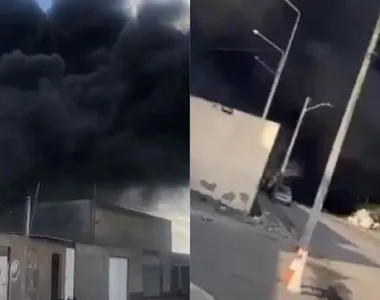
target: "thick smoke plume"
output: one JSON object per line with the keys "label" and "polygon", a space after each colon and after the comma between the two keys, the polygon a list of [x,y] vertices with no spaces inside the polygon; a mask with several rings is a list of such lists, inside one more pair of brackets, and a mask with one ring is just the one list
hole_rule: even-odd
{"label": "thick smoke plume", "polygon": [[[314,104],[328,101],[334,108],[316,110],[307,114],[298,136],[291,160],[302,166],[303,176],[291,179],[288,184],[292,186],[294,198],[307,204],[312,204],[335,136],[378,16],[379,1],[313,1],[291,0],[301,12],[301,19],[268,118],[282,124],[283,130],[280,137],[284,142],[277,147],[278,168],[285,152],[306,97],[310,96]],[[256,55],[273,70],[277,69],[281,55],[260,37],[252,35],[252,29],[256,29],[281,48],[285,50],[292,29],[295,25],[296,14],[284,0],[252,1],[192,0],[192,81],[192,93],[257,115],[261,115],[273,81],[273,74],[254,59]],[[325,208],[336,213],[349,213],[369,198],[371,202],[380,203],[380,194],[378,180],[380,169],[378,134],[380,130],[378,118],[379,105],[378,96],[380,91],[379,78],[379,56],[375,55],[370,70],[348,132],[326,201]],[[231,49],[248,51],[219,51],[215,49]],[[214,12],[212,17],[208,17],[210,9]],[[349,31],[345,24],[351,24]]]}
{"label": "thick smoke plume", "polygon": [[24,191],[34,186],[38,181],[54,183],[68,180],[79,183],[147,183],[169,185],[186,182],[188,175],[189,123],[188,95],[189,73],[188,33],[173,24],[186,13],[186,6],[167,4],[163,5],[143,4],[132,15],[131,8],[122,6],[124,1],[57,1],[46,14],[32,1],[13,0],[2,2],[0,12],[0,37],[6,37],[12,30],[19,34],[8,39],[0,54],[0,189]]}

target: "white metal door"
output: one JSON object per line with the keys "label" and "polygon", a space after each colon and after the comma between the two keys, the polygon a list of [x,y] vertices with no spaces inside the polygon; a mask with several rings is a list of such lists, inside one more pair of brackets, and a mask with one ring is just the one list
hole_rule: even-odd
{"label": "white metal door", "polygon": [[9,289],[8,282],[8,256],[5,256],[1,255],[0,258],[0,299],[3,300],[7,300],[8,298],[8,287]]}
{"label": "white metal door", "polygon": [[127,300],[128,290],[128,259],[119,257],[109,257],[109,287],[108,300]]}
{"label": "white metal door", "polygon": [[65,276],[64,295],[64,299],[66,300],[75,298],[74,297],[74,279],[75,259],[75,249],[71,248],[67,248],[66,250],[65,263]]}

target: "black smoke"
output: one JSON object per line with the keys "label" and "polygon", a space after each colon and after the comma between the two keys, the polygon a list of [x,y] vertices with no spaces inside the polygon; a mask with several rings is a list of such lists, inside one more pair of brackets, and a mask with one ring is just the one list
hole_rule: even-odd
{"label": "black smoke", "polygon": [[138,7],[138,14],[134,15],[125,5],[126,1],[85,1],[55,1],[49,11],[44,13],[34,1],[8,0],[0,3],[0,37],[2,41],[0,48],[0,188],[5,203],[14,194],[20,196],[40,182],[44,183],[75,182],[79,184],[104,183],[174,185],[186,182],[188,177],[189,121],[188,97],[189,91],[189,32],[176,26],[181,17],[187,18],[186,5],[168,3],[160,5],[146,1]]}
{"label": "black smoke", "polygon": [[[307,204],[312,204],[335,135],[372,32],[380,7],[377,1],[345,1],[341,0],[299,1],[291,1],[301,10],[301,20],[290,55],[268,118],[281,123],[285,128],[287,142],[279,144],[286,146],[306,96],[310,96],[314,102],[329,102],[335,106],[331,109],[322,109],[309,114],[305,120],[295,147],[292,159],[302,166],[303,176],[291,183],[297,200]],[[275,70],[280,58],[279,53],[252,34],[252,29],[258,29],[278,45],[284,49],[287,43],[296,15],[283,0],[257,1],[235,1],[193,0],[192,5],[192,53],[196,54],[192,59],[192,92],[201,96],[230,105],[256,115],[261,114],[274,77],[253,59],[256,54]],[[339,213],[347,213],[368,197],[373,201],[380,201],[380,191],[377,186],[380,169],[378,134],[379,130],[378,114],[379,74],[378,63],[374,60],[344,145],[326,202],[326,209]],[[215,48],[251,49],[252,53],[243,52],[220,51]],[[286,151],[278,148],[280,158]],[[214,12],[212,17],[206,17],[210,10]]]}

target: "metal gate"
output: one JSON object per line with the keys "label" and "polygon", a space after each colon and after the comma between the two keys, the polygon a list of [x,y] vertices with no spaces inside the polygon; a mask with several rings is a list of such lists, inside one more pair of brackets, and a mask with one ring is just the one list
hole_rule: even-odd
{"label": "metal gate", "polygon": [[144,297],[157,297],[161,295],[161,291],[162,271],[160,260],[157,256],[144,256],[143,267],[142,265],[143,279],[143,293]]}
{"label": "metal gate", "polygon": [[181,296],[189,295],[190,270],[189,266],[172,266],[171,277],[171,290],[173,294],[178,295],[183,295]]}
{"label": "metal gate", "polygon": [[179,271],[179,267],[177,266],[172,266],[171,273],[171,290],[172,294],[173,294],[177,295],[180,289],[180,284],[179,280],[180,278]]}
{"label": "metal gate", "polygon": [[188,266],[181,266],[180,269],[180,287],[181,295],[189,295],[189,291],[190,275],[190,267]]}

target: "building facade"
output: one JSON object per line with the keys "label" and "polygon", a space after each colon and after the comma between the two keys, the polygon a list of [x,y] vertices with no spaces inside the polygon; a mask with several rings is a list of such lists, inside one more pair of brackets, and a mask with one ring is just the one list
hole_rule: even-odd
{"label": "building facade", "polygon": [[191,130],[191,161],[190,184],[191,189],[234,209],[249,213],[258,191],[260,181],[266,164],[279,130],[279,124],[249,114],[235,109],[231,109],[201,98],[191,96],[190,102],[191,118],[190,126]]}
{"label": "building facade", "polygon": [[41,203],[36,206],[32,219],[31,234],[29,239],[22,235],[24,209],[20,207],[0,216],[0,230],[5,233],[0,235],[0,262],[4,262],[4,267],[0,277],[0,300],[13,299],[52,299],[105,300],[130,300],[157,297],[172,293],[172,269],[173,259],[171,251],[171,226],[170,221],[104,203],[95,203],[89,200],[77,200],[64,203]]}

